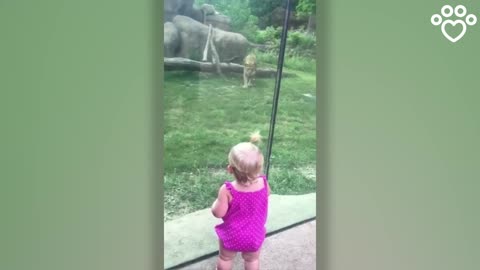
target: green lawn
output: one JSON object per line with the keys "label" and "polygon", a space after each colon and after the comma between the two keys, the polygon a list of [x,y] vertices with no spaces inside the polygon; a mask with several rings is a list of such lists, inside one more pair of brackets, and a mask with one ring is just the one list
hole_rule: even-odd
{"label": "green lawn", "polygon": [[[275,78],[257,78],[256,87],[243,90],[241,75],[222,78],[215,74],[190,72],[165,72],[164,87],[164,159],[165,214],[164,221],[210,206],[221,184],[227,179],[232,179],[225,171],[228,151],[234,145],[242,141],[247,141],[250,132],[258,129],[265,138],[260,146],[265,152],[271,113]],[[283,69],[296,75],[282,79],[275,131],[269,181],[274,194],[301,194],[315,192],[315,163],[316,140],[315,73]]]}

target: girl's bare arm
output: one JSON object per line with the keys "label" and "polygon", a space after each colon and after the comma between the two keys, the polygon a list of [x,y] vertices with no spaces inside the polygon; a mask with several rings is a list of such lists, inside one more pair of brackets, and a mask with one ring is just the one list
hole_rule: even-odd
{"label": "girl's bare arm", "polygon": [[229,195],[225,185],[222,185],[220,189],[219,190],[217,199],[214,202],[211,208],[212,212],[212,213],[215,217],[220,218],[224,217],[227,212],[228,208],[229,200]]}

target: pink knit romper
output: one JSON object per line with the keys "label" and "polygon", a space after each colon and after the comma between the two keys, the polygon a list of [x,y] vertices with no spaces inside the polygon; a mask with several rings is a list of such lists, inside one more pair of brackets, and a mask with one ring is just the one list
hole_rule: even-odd
{"label": "pink knit romper", "polygon": [[218,236],[226,250],[242,252],[255,252],[259,250],[262,245],[266,235],[266,230],[265,226],[268,212],[268,195],[267,180],[266,176],[261,176],[264,182],[264,187],[260,190],[252,192],[242,192],[235,190],[231,183],[226,180],[225,184],[232,196],[227,213],[223,218],[223,223],[216,226],[215,229]]}

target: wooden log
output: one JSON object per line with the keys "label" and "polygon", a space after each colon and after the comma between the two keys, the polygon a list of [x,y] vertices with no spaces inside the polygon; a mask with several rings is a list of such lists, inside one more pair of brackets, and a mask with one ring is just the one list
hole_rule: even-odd
{"label": "wooden log", "polygon": [[[209,62],[202,62],[189,59],[185,58],[180,58],[177,57],[173,58],[164,58],[164,68],[166,71],[181,70],[193,71],[210,72],[217,72],[215,65]],[[224,73],[238,73],[243,74],[244,66],[239,64],[231,63],[220,63],[221,68]],[[256,77],[274,77],[277,71],[276,69],[266,68],[256,68]],[[290,76],[294,74],[283,71],[282,75],[285,77]]]}

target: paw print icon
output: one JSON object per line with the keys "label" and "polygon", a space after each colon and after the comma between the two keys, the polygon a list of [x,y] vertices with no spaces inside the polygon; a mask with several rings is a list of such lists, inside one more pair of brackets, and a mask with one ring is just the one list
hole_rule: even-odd
{"label": "paw print icon", "polygon": [[[475,25],[477,21],[477,17],[473,14],[467,15],[467,8],[462,5],[458,5],[454,8],[449,5],[444,5],[441,9],[441,14],[434,14],[431,18],[431,23],[435,26],[441,25],[441,30],[444,36],[450,41],[454,43],[460,40],[465,34],[467,30],[467,26],[471,26]],[[454,14],[456,19],[451,19]]]}

